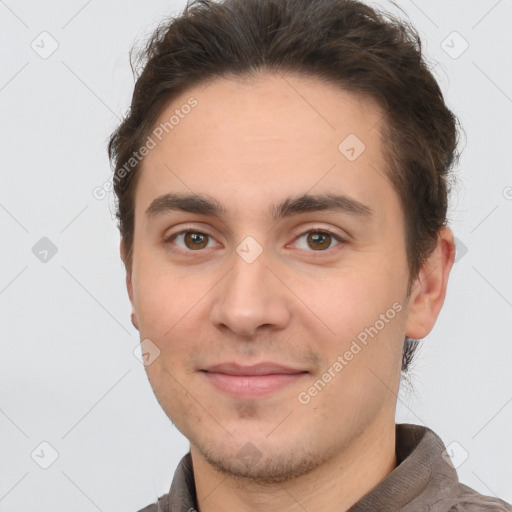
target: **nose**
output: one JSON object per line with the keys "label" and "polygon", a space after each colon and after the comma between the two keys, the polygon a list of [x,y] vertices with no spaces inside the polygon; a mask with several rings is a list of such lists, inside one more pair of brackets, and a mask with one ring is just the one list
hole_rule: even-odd
{"label": "nose", "polygon": [[221,282],[215,289],[216,294],[211,313],[211,322],[219,329],[228,329],[238,336],[249,337],[255,335],[257,330],[262,327],[279,330],[285,328],[290,320],[290,294],[282,280],[277,277],[278,272],[274,269],[269,269],[268,262],[264,251],[256,260],[249,263],[235,252],[232,268]]}

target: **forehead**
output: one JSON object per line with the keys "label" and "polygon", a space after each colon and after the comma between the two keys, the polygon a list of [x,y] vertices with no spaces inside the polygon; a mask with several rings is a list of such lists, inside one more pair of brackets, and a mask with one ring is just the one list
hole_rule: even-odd
{"label": "forehead", "polygon": [[372,196],[394,195],[394,191],[386,178],[381,133],[382,111],[375,101],[308,77],[293,75],[263,74],[255,78],[220,78],[188,90],[172,100],[161,113],[150,134],[156,145],[143,160],[136,198],[136,210],[146,208],[153,199],[167,190],[213,195],[221,202],[231,204],[239,213],[248,209],[247,200],[254,206],[309,192],[328,192],[334,189],[364,203]]}

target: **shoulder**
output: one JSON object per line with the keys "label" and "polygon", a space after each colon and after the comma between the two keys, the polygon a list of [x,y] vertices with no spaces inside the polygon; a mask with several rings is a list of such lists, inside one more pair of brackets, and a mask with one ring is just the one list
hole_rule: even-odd
{"label": "shoulder", "polygon": [[144,508],[139,510],[138,512],[158,512],[157,506],[156,504],[152,504]]}
{"label": "shoulder", "polygon": [[[512,512],[512,505],[498,498],[482,495],[473,489],[461,483],[459,485],[459,493],[456,499],[450,498],[454,502],[450,504],[451,508],[447,509],[441,505],[443,505],[448,505],[446,502],[443,504],[443,500],[436,501],[431,509],[431,512],[436,512],[437,510],[446,510],[449,512],[480,512],[484,511],[495,512]],[[442,506],[438,509],[437,506]]]}
{"label": "shoulder", "polygon": [[169,495],[165,494],[159,498],[157,502],[147,506],[137,512],[169,512]]}

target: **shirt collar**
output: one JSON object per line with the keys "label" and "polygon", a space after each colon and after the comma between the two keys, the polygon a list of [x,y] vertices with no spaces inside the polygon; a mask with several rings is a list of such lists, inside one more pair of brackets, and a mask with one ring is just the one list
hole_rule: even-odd
{"label": "shirt collar", "polygon": [[[350,508],[348,512],[372,512],[376,510],[380,512],[418,512],[429,511],[435,502],[439,505],[438,511],[449,510],[458,493],[458,476],[449,458],[445,453],[446,449],[441,439],[430,429],[424,426],[404,423],[395,425],[396,433],[396,444],[397,466],[384,480],[371,490]],[[176,470],[166,502],[159,504],[159,512],[190,512],[190,509],[197,510],[197,500],[190,451],[181,460]],[[446,508],[441,504],[446,503]]]}
{"label": "shirt collar", "polygon": [[458,495],[459,480],[456,472],[446,452],[446,448],[439,436],[427,427],[413,424],[396,424],[396,444],[397,466],[385,479],[350,508],[348,512],[368,512],[378,510],[382,512],[420,512],[433,510],[433,505],[437,504],[436,511],[449,510]]}

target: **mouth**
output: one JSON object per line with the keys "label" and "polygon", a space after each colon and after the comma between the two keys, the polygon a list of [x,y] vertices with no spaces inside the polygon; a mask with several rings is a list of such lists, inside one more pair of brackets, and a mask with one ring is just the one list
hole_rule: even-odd
{"label": "mouth", "polygon": [[245,366],[235,363],[225,363],[218,365],[212,366],[202,370],[209,383],[219,390],[234,397],[243,398],[261,398],[272,394],[303,379],[309,372],[303,369],[293,368],[273,363],[266,362],[250,366]]}

